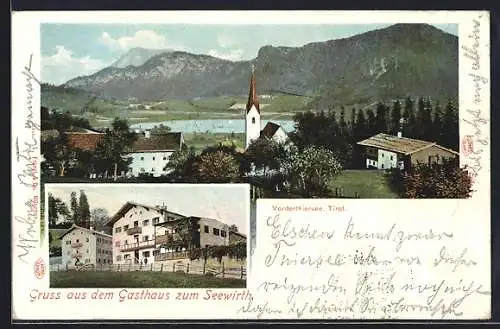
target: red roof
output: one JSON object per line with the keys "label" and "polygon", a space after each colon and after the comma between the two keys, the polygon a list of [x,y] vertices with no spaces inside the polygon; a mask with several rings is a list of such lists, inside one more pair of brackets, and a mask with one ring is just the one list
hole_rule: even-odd
{"label": "red roof", "polygon": [[90,133],[86,132],[67,132],[66,134],[68,137],[68,143],[72,148],[79,149],[86,151],[93,151],[96,147],[99,142],[103,140],[104,134],[102,133],[98,133],[94,132]]}
{"label": "red roof", "polygon": [[258,99],[256,89],[256,82],[254,73],[253,72],[250,81],[250,85],[249,96],[246,109],[247,109],[247,114],[251,109],[253,104],[255,106],[259,114],[260,114],[259,100]]}

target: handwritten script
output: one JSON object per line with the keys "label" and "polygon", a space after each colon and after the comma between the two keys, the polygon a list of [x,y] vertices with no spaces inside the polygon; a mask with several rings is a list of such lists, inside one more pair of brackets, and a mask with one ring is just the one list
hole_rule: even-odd
{"label": "handwritten script", "polygon": [[31,55],[28,64],[24,66],[22,72],[25,82],[25,96],[23,116],[24,125],[15,138],[15,148],[17,165],[14,169],[20,186],[24,188],[28,188],[32,192],[26,194],[26,200],[23,207],[19,207],[15,209],[16,213],[14,217],[15,222],[22,224],[23,228],[16,238],[18,239],[15,245],[18,250],[17,254],[17,258],[23,262],[28,263],[26,259],[30,252],[37,247],[38,240],[37,235],[36,225],[38,217],[38,206],[39,202],[38,195],[39,162],[38,158],[39,150],[39,142],[40,126],[37,121],[34,113],[40,109],[33,109],[34,86],[40,84],[39,80],[32,71],[33,55]]}
{"label": "handwritten script", "polygon": [[472,19],[472,29],[466,40],[466,45],[462,46],[463,56],[471,61],[467,76],[473,85],[472,99],[466,103],[472,105],[466,109],[466,114],[461,120],[471,128],[473,138],[472,139],[474,147],[465,155],[467,159],[467,165],[471,172],[473,179],[477,177],[482,168],[483,157],[484,149],[489,145],[489,141],[487,133],[489,121],[482,112],[484,97],[483,93],[488,91],[488,84],[489,80],[481,73],[483,60],[489,61],[489,58],[483,59],[481,48],[481,28],[482,30],[481,21],[482,15],[479,15],[477,19]]}
{"label": "handwritten script", "polygon": [[[372,219],[359,215],[360,211],[330,212],[326,206],[316,213],[276,211],[271,207],[260,206],[257,222],[257,247],[251,271],[259,274],[251,283],[252,299],[246,302],[238,311],[264,318],[376,319],[444,318],[457,318],[470,316],[471,306],[478,305],[489,307],[490,290],[488,279],[482,280],[481,271],[485,266],[478,257],[478,249],[474,242],[462,240],[464,232],[452,229],[450,225],[433,225],[433,220],[419,220],[418,212],[401,220],[380,220],[378,224]],[[398,218],[397,202],[386,200],[363,200],[368,203],[381,202],[394,209],[385,211],[387,218]],[[448,203],[449,207],[448,219],[444,211],[439,217],[444,223],[451,218],[449,214],[453,213],[453,203]]]}

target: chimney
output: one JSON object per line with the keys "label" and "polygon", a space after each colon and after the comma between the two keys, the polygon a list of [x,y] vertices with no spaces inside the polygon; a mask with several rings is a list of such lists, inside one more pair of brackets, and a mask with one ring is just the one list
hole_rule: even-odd
{"label": "chimney", "polygon": [[144,132],[144,136],[146,139],[150,138],[151,134],[151,131],[149,130],[145,130]]}

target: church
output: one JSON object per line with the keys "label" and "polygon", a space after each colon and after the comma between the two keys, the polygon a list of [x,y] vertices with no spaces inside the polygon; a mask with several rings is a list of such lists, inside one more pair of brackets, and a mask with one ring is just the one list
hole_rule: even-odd
{"label": "church", "polygon": [[248,101],[246,106],[245,129],[245,141],[246,139],[245,149],[247,149],[254,140],[261,138],[271,139],[279,143],[284,143],[288,141],[288,136],[285,130],[279,125],[269,121],[261,131],[261,115],[258,96],[257,95],[255,74],[253,70],[250,81],[250,87]]}

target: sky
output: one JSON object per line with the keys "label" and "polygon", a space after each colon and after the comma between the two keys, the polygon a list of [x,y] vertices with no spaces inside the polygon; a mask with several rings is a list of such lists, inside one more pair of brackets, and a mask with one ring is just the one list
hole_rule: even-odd
{"label": "sky", "polygon": [[110,217],[114,215],[127,201],[132,201],[146,205],[165,205],[168,210],[188,216],[193,216],[217,219],[229,225],[235,224],[243,234],[247,234],[248,230],[250,213],[249,204],[249,193],[247,185],[233,184],[226,185],[220,184],[201,185],[197,184],[179,185],[173,184],[151,185],[129,184],[131,185],[117,184],[55,184],[46,186],[46,191],[65,202],[69,209],[71,192],[76,191],[78,196],[80,190],[84,190],[89,202],[90,209],[103,208],[107,210]]}
{"label": "sky", "polygon": [[[309,43],[348,37],[376,29],[384,28],[392,24],[292,25],[211,25],[183,24],[140,25],[128,24],[42,24],[41,29],[42,81],[57,84],[63,83],[77,76],[92,74],[110,65],[130,49],[136,47],[177,50],[200,54],[206,54],[230,60],[248,60],[256,57],[259,49],[264,45],[283,46],[302,46]],[[436,28],[458,36],[458,24],[435,24]]]}

